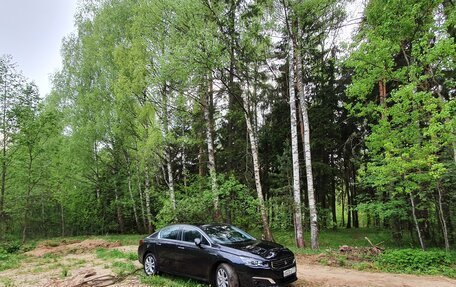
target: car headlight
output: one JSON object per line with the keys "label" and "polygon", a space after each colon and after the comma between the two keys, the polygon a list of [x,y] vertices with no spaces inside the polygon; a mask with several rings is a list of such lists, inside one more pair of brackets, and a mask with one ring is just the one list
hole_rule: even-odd
{"label": "car headlight", "polygon": [[240,256],[240,258],[245,265],[252,267],[269,267],[268,262],[267,262],[260,260],[252,258],[244,257]]}

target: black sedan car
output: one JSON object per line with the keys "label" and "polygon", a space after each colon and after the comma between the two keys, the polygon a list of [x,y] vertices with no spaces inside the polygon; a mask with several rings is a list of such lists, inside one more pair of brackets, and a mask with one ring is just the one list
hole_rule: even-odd
{"label": "black sedan car", "polygon": [[277,286],[286,286],[297,280],[296,273],[296,266],[294,254],[288,249],[276,243],[258,240],[240,229],[230,225],[221,224],[195,225],[178,224],[168,226],[141,240],[138,251],[139,260],[144,266],[144,270],[147,275],[154,275],[161,272],[203,280],[218,287]]}

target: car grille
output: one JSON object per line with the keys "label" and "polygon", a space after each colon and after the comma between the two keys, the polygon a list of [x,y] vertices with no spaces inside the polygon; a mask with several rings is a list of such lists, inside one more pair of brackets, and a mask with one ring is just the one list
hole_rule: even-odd
{"label": "car grille", "polygon": [[290,266],[294,263],[295,260],[294,257],[289,257],[285,258],[277,260],[271,262],[271,267],[274,269],[279,269],[284,268]]}

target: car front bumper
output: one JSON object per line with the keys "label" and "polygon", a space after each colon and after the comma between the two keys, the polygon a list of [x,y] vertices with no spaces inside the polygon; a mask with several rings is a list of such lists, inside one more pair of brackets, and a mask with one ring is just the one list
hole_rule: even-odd
{"label": "car front bumper", "polygon": [[297,274],[296,272],[292,274],[285,277],[283,275],[283,271],[289,268],[296,267],[295,263],[293,265],[283,269],[269,269],[251,268],[244,266],[240,267],[238,270],[237,269],[241,287],[262,287],[283,286],[287,286],[293,282],[297,280]]}

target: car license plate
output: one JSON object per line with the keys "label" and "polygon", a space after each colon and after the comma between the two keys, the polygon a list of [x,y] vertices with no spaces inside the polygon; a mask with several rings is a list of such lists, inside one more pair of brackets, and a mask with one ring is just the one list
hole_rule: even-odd
{"label": "car license plate", "polygon": [[291,275],[295,273],[296,273],[296,268],[294,265],[294,267],[287,269],[283,271],[283,276],[286,277]]}

